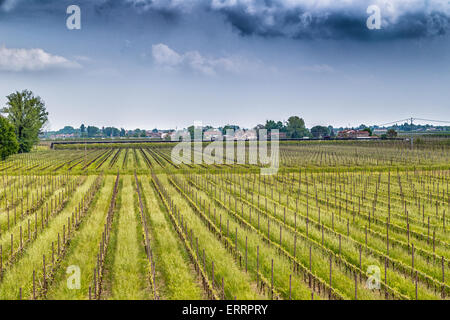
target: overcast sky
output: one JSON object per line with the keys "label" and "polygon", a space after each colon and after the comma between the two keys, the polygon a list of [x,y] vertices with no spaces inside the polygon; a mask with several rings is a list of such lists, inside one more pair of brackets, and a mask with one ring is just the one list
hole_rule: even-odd
{"label": "overcast sky", "polygon": [[[45,100],[50,116],[50,129],[58,129],[68,124],[78,128],[80,124],[132,128],[184,128],[196,121],[217,126],[229,123],[252,127],[269,119],[285,120],[291,115],[303,116],[308,127],[316,125],[353,126],[361,124],[380,124],[409,117],[450,120],[450,1],[438,0],[369,0],[150,0],[0,0],[0,107],[6,103],[6,96],[16,90],[30,89]],[[70,30],[66,27],[67,7],[73,3],[81,8],[81,30]],[[367,10],[371,4],[380,7],[381,29],[368,29],[366,22],[370,15]]]}

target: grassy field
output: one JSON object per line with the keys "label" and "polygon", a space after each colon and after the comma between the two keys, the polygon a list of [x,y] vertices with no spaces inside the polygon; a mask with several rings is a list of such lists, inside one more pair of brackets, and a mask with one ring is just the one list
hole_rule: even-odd
{"label": "grassy field", "polygon": [[14,155],[0,164],[0,299],[69,299],[152,300],[212,299],[349,300],[356,299],[379,300],[449,299],[450,293],[450,209],[449,194],[450,154],[449,144],[443,139],[419,140],[413,149],[407,141],[312,141],[280,143],[280,168],[275,175],[260,175],[261,166],[247,163],[243,164],[180,164],[171,160],[173,144],[159,144],[59,145],[56,151],[41,146],[29,154]]}

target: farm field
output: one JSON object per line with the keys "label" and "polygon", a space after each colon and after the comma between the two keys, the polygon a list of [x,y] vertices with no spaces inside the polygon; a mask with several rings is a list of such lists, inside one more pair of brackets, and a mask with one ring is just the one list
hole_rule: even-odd
{"label": "farm field", "polygon": [[448,143],[422,143],[413,148],[405,141],[280,142],[280,168],[275,175],[260,175],[260,166],[249,164],[181,164],[171,160],[172,144],[161,143],[123,144],[56,145],[56,150],[40,148],[32,153],[15,155],[0,163],[0,299],[73,300],[160,300],[201,299],[254,300],[268,299],[287,300],[422,300],[449,299],[450,293],[450,148]]}

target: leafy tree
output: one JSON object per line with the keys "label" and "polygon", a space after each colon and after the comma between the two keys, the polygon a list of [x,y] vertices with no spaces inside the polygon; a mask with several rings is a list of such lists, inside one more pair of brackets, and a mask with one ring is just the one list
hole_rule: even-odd
{"label": "leafy tree", "polygon": [[116,137],[120,135],[120,130],[114,127],[105,127],[103,131],[105,136],[108,137]]}
{"label": "leafy tree", "polygon": [[215,128],[211,127],[213,126],[207,125],[205,127],[204,125],[202,131],[205,132]]}
{"label": "leafy tree", "polygon": [[97,127],[93,126],[89,126],[88,125],[87,130],[88,137],[93,137],[97,135],[100,131],[101,130]]}
{"label": "leafy tree", "polygon": [[272,130],[276,129],[282,132],[284,132],[287,130],[281,121],[276,122],[273,120],[266,120],[266,124],[265,124],[264,128],[268,130]]}
{"label": "leafy tree", "polygon": [[313,137],[318,138],[322,138],[328,135],[329,135],[329,130],[327,127],[323,126],[313,126],[315,127],[311,128],[311,133]]}
{"label": "leafy tree", "polygon": [[328,129],[330,137],[334,137],[335,135],[333,127],[331,125],[327,127],[329,128]]}
{"label": "leafy tree", "polygon": [[4,117],[0,116],[0,159],[2,160],[6,159],[10,155],[16,153],[19,149],[19,145],[16,138],[14,126]]}
{"label": "leafy tree", "polygon": [[397,132],[393,129],[389,129],[386,134],[387,137],[389,138],[393,138],[397,137]]}
{"label": "leafy tree", "polygon": [[366,127],[367,128],[363,128],[362,131],[366,131],[369,132],[369,136],[372,136],[372,130],[370,128]]}
{"label": "leafy tree", "polygon": [[73,134],[77,133],[77,130],[71,126],[65,126],[64,128],[59,130],[58,132],[57,130],[57,134]]}
{"label": "leafy tree", "polygon": [[80,127],[80,132],[82,137],[86,135],[86,128],[84,124],[83,123]]}
{"label": "leafy tree", "polygon": [[125,137],[126,136],[126,132],[124,128],[121,128],[120,131],[120,137]]}
{"label": "leafy tree", "polygon": [[298,117],[299,116],[292,116],[287,120],[286,125],[287,136],[290,138],[301,138],[306,136],[310,137],[310,133],[309,130],[305,127],[305,123],[303,119]]}
{"label": "leafy tree", "polygon": [[7,114],[7,117],[14,127],[16,136],[19,144],[19,152],[29,152],[38,141],[38,137],[41,132],[42,127],[48,122],[48,113],[46,110],[44,101],[39,96],[35,97],[31,91],[25,90],[21,92],[18,91],[7,96],[7,106],[1,110],[1,112]]}
{"label": "leafy tree", "polygon": [[229,124],[225,125],[222,129],[222,134],[226,134],[227,130],[232,130],[236,131],[240,129],[241,128],[237,125],[232,125]]}
{"label": "leafy tree", "polygon": [[135,129],[132,135],[134,137],[145,137],[146,135],[146,134],[145,130],[142,130],[138,128],[136,129]]}

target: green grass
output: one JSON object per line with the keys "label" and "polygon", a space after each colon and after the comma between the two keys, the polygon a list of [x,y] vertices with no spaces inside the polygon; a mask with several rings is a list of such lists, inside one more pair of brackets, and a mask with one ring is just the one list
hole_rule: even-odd
{"label": "green grass", "polygon": [[162,175],[158,177],[164,184],[175,203],[183,215],[188,224],[188,228],[193,230],[195,237],[198,237],[200,252],[204,249],[206,254],[207,268],[210,275],[212,274],[211,265],[214,260],[215,280],[217,286],[220,282],[219,279],[224,278],[225,295],[229,299],[236,297],[243,300],[260,299],[264,299],[263,295],[257,292],[256,287],[251,279],[250,275],[241,270],[230,253],[224,248],[222,244],[206,227],[197,215],[193,211],[189,205],[168,182],[166,177]]}
{"label": "green grass", "polygon": [[[102,187],[100,189],[95,201],[90,209],[90,214],[86,221],[84,221],[76,237],[72,239],[70,246],[65,258],[62,262],[53,282],[48,291],[47,298],[53,300],[79,300],[88,299],[89,295],[89,287],[93,280],[93,270],[96,266],[97,259],[98,243],[100,242],[113,189],[115,180],[114,176],[107,176]],[[67,267],[72,265],[78,266],[81,272],[80,289],[69,289],[67,285],[67,279],[69,275],[66,274]]]}
{"label": "green grass", "polygon": [[156,284],[162,295],[161,299],[174,300],[198,300],[203,298],[202,290],[199,283],[192,265],[189,261],[189,258],[169,220],[164,208],[160,204],[154,190],[151,186],[148,177],[141,177],[142,192],[145,202],[146,212],[152,237],[151,244],[156,262],[156,268],[158,275],[156,278]]}
{"label": "green grass", "polygon": [[[361,261],[363,274],[371,264],[379,267],[384,282],[384,255],[395,262],[395,269],[391,265],[387,272],[388,285],[411,299],[415,299],[415,288],[410,251],[408,247],[407,221],[411,232],[409,242],[415,246],[414,269],[419,271],[418,299],[439,299],[443,267],[447,294],[450,283],[450,246],[448,194],[450,159],[448,145],[420,137],[412,151],[406,141],[320,141],[280,143],[280,169],[277,175],[261,176],[258,166],[228,165],[207,166],[193,165],[172,165],[170,158],[173,144],[145,144],[87,145],[87,163],[101,156],[84,171],[84,145],[59,146],[65,150],[35,150],[29,153],[14,155],[0,162],[0,245],[3,251],[3,274],[0,280],[0,299],[17,299],[21,287],[25,299],[31,298],[32,272],[36,271],[38,283],[42,277],[42,255],[46,256],[48,270],[51,269],[51,247],[82,197],[102,170],[104,175],[103,183],[78,229],[72,235],[65,254],[55,267],[56,272],[45,299],[87,299],[102,233],[117,171],[122,174],[104,267],[101,299],[153,299],[149,278],[150,268],[144,247],[143,229],[133,173],[136,169],[139,178],[156,269],[155,289],[160,299],[205,299],[206,295],[184,243],[179,237],[168,212],[154,187],[149,172],[154,172],[194,234],[194,243],[186,246],[196,251],[195,239],[199,238],[200,262],[204,248],[206,255],[206,275],[212,280],[211,264],[214,260],[214,280],[218,293],[224,277],[226,299],[265,299],[271,296],[256,289],[256,250],[259,246],[259,271],[270,284],[272,258],[274,263],[274,288],[286,300],[289,296],[289,276],[292,275],[292,299],[310,299],[311,288],[304,282],[302,274],[295,274],[287,256],[292,256],[294,239],[296,234],[296,259],[306,267],[309,263],[309,247],[312,246],[312,272],[324,282],[329,283],[329,252],[339,255],[342,262],[359,268],[359,245],[363,247]],[[24,240],[28,240],[28,222],[33,235],[34,227],[34,213],[21,218],[21,207],[26,205],[27,195],[33,194],[36,203],[36,191],[50,184],[50,179],[67,175],[69,181],[83,181],[69,196],[64,208],[41,229],[41,207],[37,211],[38,238],[27,242],[23,251],[12,261],[10,252],[11,232],[14,236],[14,251],[18,250],[21,228]],[[354,278],[344,265],[333,263],[332,286],[346,299],[354,299]],[[67,288],[67,266],[79,265],[81,272],[81,289],[72,291]],[[383,292],[367,290],[364,281],[358,284],[358,299],[385,299]],[[42,208],[63,191],[57,184],[55,190],[49,187]],[[178,185],[190,180],[192,186],[182,192],[169,183],[168,177],[175,177]],[[247,237],[248,273],[235,255],[236,251],[244,258],[246,249],[245,237]],[[16,207],[16,220],[10,208],[10,230],[7,231],[6,196],[11,209]],[[230,242],[234,245],[236,227],[238,234],[237,248],[232,252],[224,247]],[[390,199],[389,254],[386,247],[389,198]],[[200,213],[193,209],[189,203],[201,196]],[[205,221],[209,206],[216,209],[216,218]],[[118,155],[117,161],[110,169],[110,164],[119,147],[124,148]],[[328,299],[327,295],[319,295],[316,289],[315,299]],[[150,169],[140,149],[141,147],[151,163]],[[425,276],[432,279],[432,287],[427,287]],[[261,224],[257,225],[257,211],[261,211]],[[95,167],[108,155],[108,160],[99,168]],[[222,233],[216,232],[220,225],[219,216],[222,217]],[[267,217],[271,220],[269,238],[267,224]],[[283,235],[281,245],[279,239],[280,227]],[[437,242],[433,247],[433,231]],[[322,245],[322,224],[325,231]],[[305,232],[308,218],[308,238]],[[12,191],[15,199],[11,205]],[[388,185],[388,170],[391,177]],[[368,230],[366,247],[366,225]]]}
{"label": "green grass", "polygon": [[108,268],[110,283],[104,287],[106,288],[104,298],[115,300],[142,300],[151,298],[148,276],[149,264],[145,253],[142,229],[137,206],[134,196],[136,191],[133,185],[133,176],[124,176],[121,190],[119,190],[120,196],[118,215],[113,218],[118,220],[113,231],[116,243],[108,252],[112,254],[111,264]]}
{"label": "green grass", "polygon": [[32,295],[32,280],[33,270],[35,270],[37,275],[37,280],[42,274],[42,267],[43,255],[47,256],[47,262],[51,255],[51,242],[57,242],[57,238],[58,232],[62,232],[63,226],[67,224],[67,218],[71,216],[83,195],[89,188],[96,178],[95,176],[90,176],[86,182],[75,191],[66,206],[61,213],[49,222],[49,226],[45,228],[43,232],[38,234],[38,237],[25,252],[23,256],[6,272],[0,284],[0,299],[18,299],[19,295],[19,288],[22,288],[22,292],[23,298],[30,298]]}

